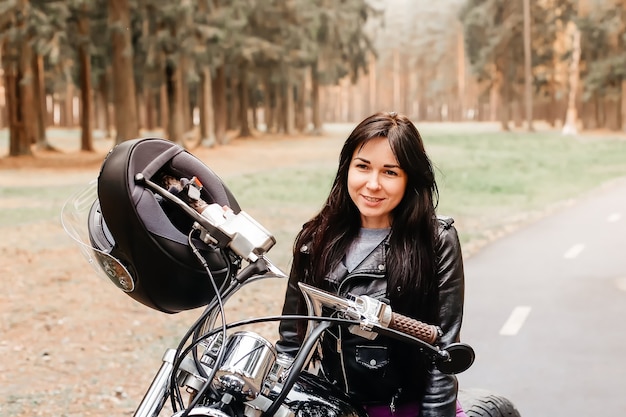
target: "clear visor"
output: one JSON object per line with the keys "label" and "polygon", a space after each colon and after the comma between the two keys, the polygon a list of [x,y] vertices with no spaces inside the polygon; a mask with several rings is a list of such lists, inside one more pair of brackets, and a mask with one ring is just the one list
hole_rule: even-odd
{"label": "clear visor", "polygon": [[70,197],[63,206],[61,214],[61,220],[64,230],[78,246],[83,255],[99,275],[114,283],[117,287],[126,292],[132,292],[134,288],[134,280],[125,266],[109,253],[114,244],[114,240],[110,234],[99,211],[97,189],[97,181],[93,180],[87,186]]}

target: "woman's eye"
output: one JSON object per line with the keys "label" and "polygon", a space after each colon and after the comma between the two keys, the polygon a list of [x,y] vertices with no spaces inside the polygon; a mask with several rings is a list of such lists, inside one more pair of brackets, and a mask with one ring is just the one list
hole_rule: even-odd
{"label": "woman's eye", "polygon": [[386,173],[388,175],[392,176],[396,176],[399,174],[395,171],[391,170],[387,170]]}

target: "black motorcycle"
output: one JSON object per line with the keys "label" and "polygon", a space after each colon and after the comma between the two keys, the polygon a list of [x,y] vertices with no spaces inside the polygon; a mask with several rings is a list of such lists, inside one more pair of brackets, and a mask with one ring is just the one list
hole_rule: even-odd
{"label": "black motorcycle", "polygon": [[[235,198],[217,175],[187,151],[166,139],[144,138],[125,142],[113,148],[103,163],[98,179],[68,200],[62,211],[62,225],[97,271],[138,302],[162,312],[173,313],[202,307],[203,311],[175,348],[165,351],[161,366],[135,412],[134,417],[153,417],[161,415],[218,417],[367,416],[366,411],[316,372],[316,352],[326,330],[332,326],[344,326],[353,333],[369,339],[382,335],[411,343],[441,372],[454,374],[467,370],[474,361],[474,349],[461,342],[438,348],[438,327],[393,312],[388,304],[366,296],[340,297],[300,283],[308,309],[308,316],[269,316],[230,321],[226,306],[231,297],[245,287],[269,279],[285,279],[287,275],[269,261],[267,254],[276,242],[272,234],[240,208]],[[278,354],[269,339],[249,328],[282,320],[307,320],[307,335],[296,358]],[[520,416],[513,404],[505,398],[489,392],[466,390],[459,397],[469,417]]]}

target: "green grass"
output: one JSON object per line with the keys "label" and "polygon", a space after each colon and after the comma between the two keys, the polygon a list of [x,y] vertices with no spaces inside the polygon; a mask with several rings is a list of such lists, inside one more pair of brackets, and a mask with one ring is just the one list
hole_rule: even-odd
{"label": "green grass", "polygon": [[257,207],[261,208],[266,204],[284,204],[298,206],[302,205],[311,206],[319,206],[323,203],[323,199],[327,194],[335,174],[335,167],[322,168],[314,166],[308,167],[299,167],[295,169],[281,168],[262,174],[248,174],[236,177],[231,177],[226,181],[228,186],[235,194],[238,201],[248,207]]}
{"label": "green grass", "polygon": [[[509,133],[499,132],[477,133],[436,133],[425,136],[426,147],[435,166],[439,192],[438,213],[455,217],[463,243],[486,240],[504,226],[527,216],[542,212],[545,208],[586,193],[611,179],[626,176],[626,140],[610,136],[593,136],[565,137],[558,133]],[[319,208],[326,197],[336,168],[328,165],[323,167],[300,167],[294,170],[287,169],[228,179],[228,186],[232,189],[245,210],[266,217],[263,210],[273,212],[270,217],[280,217],[293,236],[295,226],[290,221],[302,221]]]}
{"label": "green grass", "polygon": [[485,133],[487,134],[445,135],[430,137],[427,142],[427,149],[436,167],[440,198],[439,212],[453,216],[463,226],[462,237],[464,241],[483,237],[495,229],[527,213],[539,212],[552,205],[581,195],[609,180],[626,175],[626,140],[612,137],[565,137],[558,133]]}
{"label": "green grass", "polygon": [[65,184],[56,186],[51,185],[41,186],[21,186],[0,187],[0,227],[13,226],[23,224],[60,218],[60,211],[63,204],[68,197],[73,193],[79,190],[84,185],[72,185]]}
{"label": "green grass", "polygon": [[322,167],[311,165],[307,165],[292,169],[277,169],[262,174],[246,175],[231,177],[224,180],[229,188],[234,194],[242,209],[251,215],[272,233],[277,240],[277,244],[270,254],[272,259],[279,267],[286,268],[290,259],[291,248],[295,235],[303,223],[309,218],[321,207],[328,193],[335,174],[335,168],[330,166]]}
{"label": "green grass", "polygon": [[[496,230],[531,213],[537,213],[560,202],[582,195],[612,179],[626,176],[626,139],[607,135],[564,137],[558,132],[529,133],[434,131],[424,135],[427,150],[435,166],[440,195],[438,213],[455,217],[463,243],[484,240]],[[293,238],[302,223],[321,207],[328,192],[336,167],[334,161],[312,161],[308,164],[251,174],[228,176],[225,181],[243,208],[275,234],[282,247],[288,252]],[[0,187],[0,199],[4,202],[0,217],[0,227],[54,218],[58,218],[62,203],[79,185],[65,185],[58,186],[32,187]]]}

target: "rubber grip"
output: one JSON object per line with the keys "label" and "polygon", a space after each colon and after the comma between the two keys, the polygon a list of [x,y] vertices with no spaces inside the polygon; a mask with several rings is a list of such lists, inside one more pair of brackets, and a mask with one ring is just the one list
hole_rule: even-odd
{"label": "rubber grip", "polygon": [[436,326],[427,324],[415,319],[403,315],[398,313],[392,313],[389,328],[408,334],[428,343],[433,344],[437,339],[439,335],[438,329]]}

